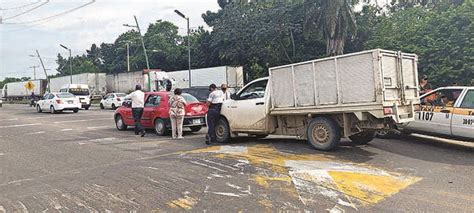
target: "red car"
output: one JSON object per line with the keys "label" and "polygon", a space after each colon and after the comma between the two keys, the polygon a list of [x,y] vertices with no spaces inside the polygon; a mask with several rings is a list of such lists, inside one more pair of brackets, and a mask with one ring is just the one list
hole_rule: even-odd
{"label": "red car", "polygon": [[[169,99],[171,94],[167,92],[145,92],[145,104],[141,122],[144,127],[149,129],[154,128],[157,135],[162,136],[168,134],[171,128],[171,125],[169,115]],[[183,127],[189,127],[191,131],[196,132],[206,125],[205,116],[208,110],[207,105],[198,101],[195,97],[186,93],[181,93],[187,103],[185,107],[185,117],[183,123]],[[122,131],[127,129],[128,126],[134,126],[134,122],[132,113],[131,102],[130,100],[125,100],[122,106],[117,109],[114,116],[117,129]]]}

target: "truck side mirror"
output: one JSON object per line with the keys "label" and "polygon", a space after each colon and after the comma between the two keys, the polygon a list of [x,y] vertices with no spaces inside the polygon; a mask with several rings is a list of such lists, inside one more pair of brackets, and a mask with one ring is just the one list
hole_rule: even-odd
{"label": "truck side mirror", "polygon": [[237,95],[234,93],[233,94],[232,93],[230,97],[232,100],[236,100],[237,99]]}

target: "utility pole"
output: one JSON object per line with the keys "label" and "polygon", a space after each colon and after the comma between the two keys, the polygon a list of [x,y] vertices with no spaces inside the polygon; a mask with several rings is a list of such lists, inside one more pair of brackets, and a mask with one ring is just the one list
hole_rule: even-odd
{"label": "utility pole", "polygon": [[72,56],[71,49],[61,44],[60,45],[61,47],[69,51],[69,57],[70,73],[70,84],[72,84],[72,77],[73,73],[72,68]]}
{"label": "utility pole", "polygon": [[130,47],[130,43],[128,42],[126,43],[127,53],[127,71],[130,72],[130,50],[129,52]]}
{"label": "utility pole", "polygon": [[37,66],[31,66],[28,68],[33,68],[34,80],[36,80],[36,68],[39,68],[38,64]]}
{"label": "utility pole", "polygon": [[150,68],[149,63],[148,57],[146,49],[144,42],[144,39],[140,29],[139,24],[135,15],[134,16],[135,21],[136,25],[135,26],[131,25],[125,24],[123,26],[135,28],[138,30],[140,36],[143,49],[145,57],[147,69],[148,71],[148,87],[149,91],[152,91],[151,86]]}
{"label": "utility pole", "polygon": [[42,59],[38,50],[36,50],[37,56],[39,59],[41,64],[44,71],[44,73],[47,79],[48,83],[48,87],[47,88],[49,93],[50,91],[50,79],[48,75],[47,76],[47,72]]}
{"label": "utility pole", "polygon": [[188,73],[189,83],[189,87],[191,87],[191,55],[190,38],[190,21],[189,17],[187,17],[182,13],[178,10],[175,10],[175,14],[176,13],[181,17],[185,19],[186,19],[187,23],[187,37],[188,55]]}

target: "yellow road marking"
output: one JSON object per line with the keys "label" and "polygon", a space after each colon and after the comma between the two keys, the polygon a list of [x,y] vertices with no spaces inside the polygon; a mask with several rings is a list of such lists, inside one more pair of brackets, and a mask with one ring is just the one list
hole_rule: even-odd
{"label": "yellow road marking", "polygon": [[186,196],[185,198],[182,198],[168,202],[167,205],[173,208],[181,208],[187,210],[191,210],[194,205],[197,204],[197,199],[190,197]]}
{"label": "yellow road marking", "polygon": [[405,178],[401,179],[394,176],[379,175],[367,174],[352,172],[329,171],[329,173],[336,185],[344,194],[348,195],[353,198],[360,200],[362,204],[374,204],[379,202],[379,201],[396,193],[410,185],[420,180],[420,178]]}
{"label": "yellow road marking", "polygon": [[293,197],[298,197],[304,203],[314,201],[310,196],[314,196],[313,190],[320,190],[321,195],[325,196],[337,202],[344,198],[349,199],[346,203],[351,203],[351,207],[356,208],[353,204],[353,198],[357,204],[366,205],[372,205],[396,193],[421,179],[416,177],[406,177],[396,173],[387,172],[380,169],[361,164],[356,164],[337,161],[334,157],[321,154],[297,154],[281,152],[269,145],[256,145],[248,147],[240,147],[218,146],[195,150],[185,153],[187,154],[212,153],[212,157],[224,159],[245,160],[254,166],[270,170],[270,172],[261,172],[251,177],[251,180],[264,189],[275,188]]}

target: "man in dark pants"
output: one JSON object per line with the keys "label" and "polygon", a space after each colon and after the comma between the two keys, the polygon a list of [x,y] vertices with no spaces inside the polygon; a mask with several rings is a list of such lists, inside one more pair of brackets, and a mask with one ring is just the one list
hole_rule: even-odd
{"label": "man in dark pants", "polygon": [[222,91],[221,90],[217,90],[217,88],[215,84],[211,84],[209,87],[210,95],[209,93],[208,104],[209,108],[207,116],[208,134],[207,133],[206,144],[208,145],[212,143],[212,142],[216,142],[216,137],[215,126],[217,122],[217,120],[220,114],[222,104],[224,100],[224,96]]}
{"label": "man in dark pants", "polygon": [[137,135],[141,134],[141,137],[144,137],[146,133],[141,123],[141,119],[143,114],[144,104],[144,98],[145,94],[140,90],[142,89],[140,85],[136,85],[135,90],[135,91],[125,97],[132,100],[132,112],[135,124],[135,135]]}

